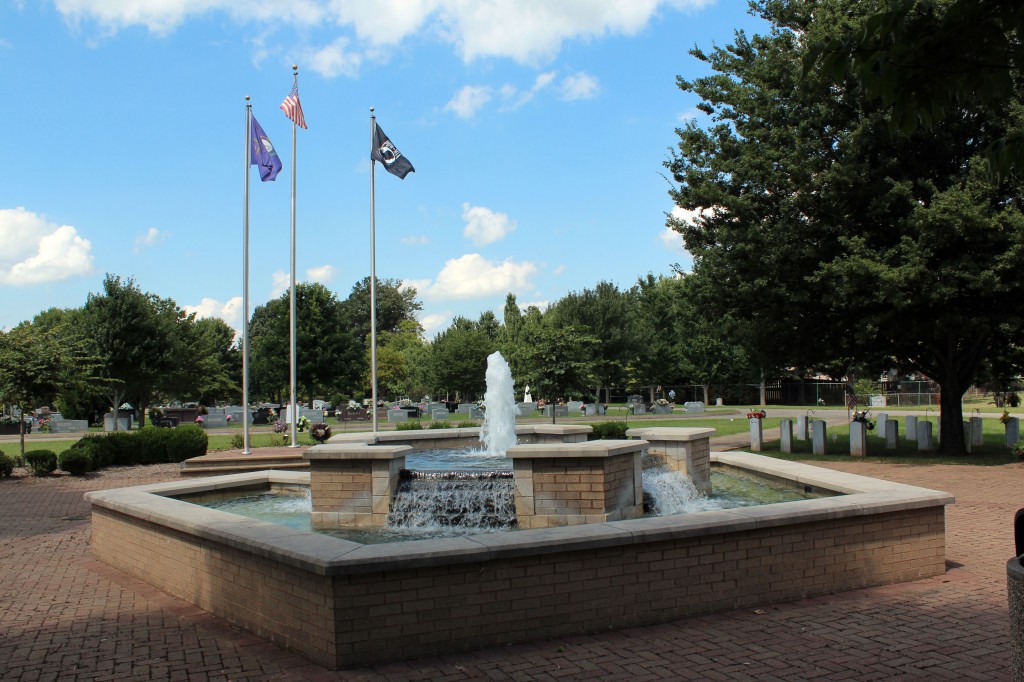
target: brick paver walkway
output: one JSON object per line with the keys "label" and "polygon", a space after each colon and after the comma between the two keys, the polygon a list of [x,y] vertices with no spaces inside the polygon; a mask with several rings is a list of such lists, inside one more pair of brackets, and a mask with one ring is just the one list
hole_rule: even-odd
{"label": "brick paver walkway", "polygon": [[715,680],[894,680],[927,679],[1009,680],[1005,561],[1013,554],[1012,517],[1024,503],[1024,464],[995,467],[888,465],[846,462],[824,466],[952,492],[958,502],[947,510],[947,574],[937,578],[606,633],[530,643],[336,673],[328,672],[90,558],[88,509],[80,496],[86,491],[176,478],[177,465],[110,470],[92,478],[17,479],[0,481],[0,680],[536,680],[572,679],[605,680],[684,679]]}

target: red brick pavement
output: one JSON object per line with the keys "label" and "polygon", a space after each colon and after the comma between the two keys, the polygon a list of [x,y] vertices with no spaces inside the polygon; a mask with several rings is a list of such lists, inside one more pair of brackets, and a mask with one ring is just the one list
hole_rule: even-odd
{"label": "red brick pavement", "polygon": [[1005,562],[1013,554],[1011,524],[1014,511],[1024,505],[1024,464],[995,467],[885,465],[845,461],[824,466],[952,492],[958,502],[947,510],[947,574],[937,578],[618,631],[481,650],[476,652],[388,664],[360,671],[328,672],[90,558],[88,509],[80,495],[86,491],[176,478],[176,465],[111,470],[89,479],[23,477],[0,482],[0,680],[599,680],[895,680],[928,679],[1007,680],[1009,662]]}

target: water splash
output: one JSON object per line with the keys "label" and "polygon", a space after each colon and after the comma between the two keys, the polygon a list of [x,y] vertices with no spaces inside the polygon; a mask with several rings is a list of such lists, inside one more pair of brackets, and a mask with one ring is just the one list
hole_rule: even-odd
{"label": "water splash", "polygon": [[691,479],[686,475],[668,468],[663,462],[643,469],[642,483],[647,511],[653,516],[664,516],[723,508],[722,503],[708,497],[695,487]]}
{"label": "water splash", "polygon": [[510,368],[500,352],[494,352],[487,359],[485,403],[486,409],[480,435],[484,452],[490,455],[502,455],[517,442],[515,430],[515,419],[518,414]]}

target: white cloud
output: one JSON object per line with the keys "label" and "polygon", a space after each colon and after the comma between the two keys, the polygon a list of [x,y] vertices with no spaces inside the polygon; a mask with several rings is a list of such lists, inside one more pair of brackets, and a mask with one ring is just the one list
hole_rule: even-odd
{"label": "white cloud", "polygon": [[464,231],[464,236],[472,240],[475,246],[483,246],[501,240],[509,233],[515,230],[517,224],[515,220],[511,220],[506,213],[497,213],[485,207],[477,206],[472,206],[468,203],[462,203],[463,210],[462,217],[466,224]]}
{"label": "white cloud", "polygon": [[528,103],[540,92],[551,84],[556,78],[556,72],[552,71],[542,73],[537,76],[532,87],[527,91],[520,91],[514,86],[510,84],[506,84],[501,88],[500,92],[505,104],[501,110],[514,110]]}
{"label": "white cloud", "polygon": [[428,279],[403,279],[399,286],[399,291],[404,291],[413,288],[420,294],[428,289],[432,285],[432,280]]}
{"label": "white cloud", "polygon": [[536,301],[524,302],[519,305],[520,309],[524,311],[530,307],[534,307],[538,308],[542,312],[546,310],[550,305],[550,301],[544,300],[538,300]]}
{"label": "white cloud", "polygon": [[137,236],[134,241],[133,252],[137,254],[147,248],[155,246],[164,240],[164,236],[156,227],[150,227],[145,233]]}
{"label": "white cloud", "polygon": [[480,254],[472,253],[448,261],[431,286],[421,290],[425,298],[438,299],[473,299],[530,288],[532,278],[538,271],[537,266],[531,262],[516,262],[510,258],[500,263],[484,259]]}
{"label": "white cloud", "polygon": [[187,313],[195,313],[198,318],[220,318],[240,334],[242,323],[242,296],[236,296],[224,302],[211,298],[204,297],[198,305],[188,305],[182,306]]}
{"label": "white cloud", "polygon": [[49,223],[41,216],[19,207],[14,209],[0,209],[0,285],[28,286],[67,279],[71,277],[87,275],[93,273],[93,259],[91,243],[78,235],[77,231],[73,226]]}
{"label": "white cloud", "polygon": [[679,254],[687,254],[681,234],[667,227],[665,227],[659,235],[659,239],[666,250]]}
{"label": "white cloud", "polygon": [[424,331],[424,336],[429,339],[434,337],[439,332],[444,329],[452,318],[452,314],[448,312],[422,315],[418,320]]}
{"label": "white cloud", "polygon": [[419,235],[417,236],[408,236],[400,238],[400,243],[404,245],[424,245],[429,243],[429,238],[425,235]]}
{"label": "white cloud", "polygon": [[467,85],[460,89],[458,93],[446,104],[445,110],[453,112],[457,116],[464,119],[471,119],[478,110],[491,100],[492,96],[491,89],[486,86],[479,86]]}
{"label": "white cloud", "polygon": [[705,113],[694,107],[678,113],[677,116],[677,120],[681,123],[687,123],[705,115]]}
{"label": "white cloud", "polygon": [[579,72],[565,77],[560,84],[561,95],[561,99],[567,101],[572,101],[586,99],[591,99],[597,96],[600,88],[597,78],[584,72]]}
{"label": "white cloud", "polygon": [[313,70],[327,78],[333,78],[339,76],[354,78],[358,77],[360,67],[364,60],[363,54],[356,50],[350,48],[350,40],[343,36],[337,38],[331,43],[319,49],[309,49],[304,52],[302,61],[307,64]]}
{"label": "white cloud", "polygon": [[565,264],[561,264],[555,267],[553,271],[553,275],[558,276],[562,274],[566,271],[567,267]]}
{"label": "white cloud", "polygon": [[335,267],[331,265],[323,265],[307,269],[306,274],[307,281],[312,282],[317,282],[323,284],[327,284],[334,280],[337,273]]}
{"label": "white cloud", "polygon": [[279,297],[289,290],[290,286],[290,273],[281,270],[277,270],[272,275],[272,285],[270,299],[275,299]]}
{"label": "white cloud", "polygon": [[191,18],[221,13],[256,32],[262,27],[307,29],[329,27],[351,43],[333,43],[324,49],[317,67],[325,74],[348,75],[369,52],[381,54],[412,37],[438,41],[450,44],[466,63],[481,58],[510,59],[523,64],[539,64],[556,57],[565,41],[594,39],[612,35],[635,35],[644,29],[658,13],[671,10],[690,11],[712,4],[714,0],[580,0],[556,2],[545,0],[492,0],[484,3],[467,0],[379,0],[373,3],[356,0],[249,0],[243,3],[236,0],[56,0],[56,7],[73,26],[94,21],[106,35],[131,26],[143,26],[155,34],[167,34]]}

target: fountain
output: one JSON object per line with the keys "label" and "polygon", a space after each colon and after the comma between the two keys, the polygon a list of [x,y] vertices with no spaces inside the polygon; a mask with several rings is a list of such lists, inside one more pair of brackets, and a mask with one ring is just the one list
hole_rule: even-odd
{"label": "fountain", "polygon": [[508,364],[500,352],[494,352],[487,359],[485,403],[486,409],[480,435],[480,439],[484,446],[484,451],[491,455],[503,455],[517,443],[515,428],[515,419],[518,413],[510,369]]}
{"label": "fountain", "polygon": [[[239,516],[185,501],[193,495],[230,492],[312,494],[311,524],[316,527],[385,526],[390,515],[412,520],[419,511],[403,507],[403,495],[425,479],[448,490],[436,499],[447,518],[476,515],[475,525],[504,525],[509,517],[495,504],[466,501],[466,480],[490,475],[405,470],[406,456],[419,450],[466,446],[481,439],[478,428],[346,434],[306,451],[310,472],[265,471],[91,492],[93,552],[98,559],[331,669],[661,622],[728,609],[746,608],[938,575],[944,571],[944,506],[954,501],[948,494],[750,454],[709,452],[712,429],[633,428],[629,440],[586,441],[589,425],[508,424],[511,379],[503,359],[491,356],[501,389],[488,385],[485,447],[504,439],[514,478],[495,472],[488,495],[506,496],[501,509],[514,508],[518,530],[369,545]],[[770,478],[804,491],[825,491],[833,496],[767,505],[642,518],[644,477],[649,487],[673,487],[655,503],[662,506],[710,489],[711,466]],[[643,451],[661,462],[644,474]]]}

